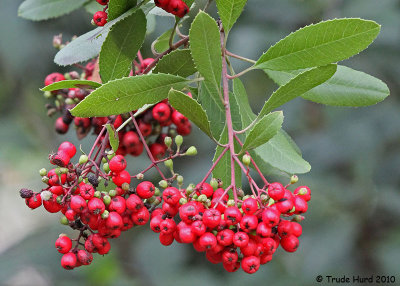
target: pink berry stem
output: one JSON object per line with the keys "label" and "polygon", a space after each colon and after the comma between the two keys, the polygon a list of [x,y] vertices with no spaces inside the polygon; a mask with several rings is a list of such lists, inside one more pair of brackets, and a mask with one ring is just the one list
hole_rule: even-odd
{"label": "pink berry stem", "polygon": [[230,185],[224,192],[219,198],[216,202],[213,208],[215,208],[219,205],[217,204],[222,204],[221,199],[222,201],[222,199],[229,191],[229,190],[233,188],[233,185]]}
{"label": "pink berry stem", "polygon": [[[255,169],[263,181],[266,186],[270,185],[269,184],[269,183],[266,179],[252,157],[250,155],[249,152],[246,151],[246,153],[249,157],[250,156],[251,162],[253,165]],[[234,136],[237,142],[242,146],[244,145],[235,133]]]}
{"label": "pink berry stem", "polygon": [[146,150],[148,156],[152,163],[159,173],[162,178],[162,179],[166,180],[165,176],[164,175],[160,169],[157,164],[157,162],[154,158],[148,146],[142,133],[134,116],[132,112],[129,112],[137,132]]}
{"label": "pink berry stem", "polygon": [[137,56],[140,64],[141,66],[143,62],[143,58],[141,53],[140,50],[137,52]]}
{"label": "pink berry stem", "polygon": [[[242,170],[245,174],[249,182],[251,190],[254,196],[259,200],[259,201],[261,205],[261,200],[259,191],[260,189],[257,185],[256,183],[251,176],[249,172],[250,172],[249,168],[245,168],[244,166],[237,157],[238,156],[234,156],[234,158],[239,166],[240,166]],[[257,193],[254,191],[254,187],[256,189]]]}
{"label": "pink berry stem", "polygon": [[95,142],[92,147],[89,153],[88,157],[90,158],[92,155],[102,136],[102,135],[106,129],[106,127],[104,126],[96,139]]}
{"label": "pink berry stem", "polygon": [[236,189],[235,165],[234,156],[235,152],[234,145],[234,136],[232,120],[230,107],[229,96],[229,85],[228,80],[227,63],[225,57],[226,56],[225,51],[224,42],[225,44],[225,35],[223,30],[221,27],[220,38],[222,50],[222,71],[223,89],[224,103],[226,114],[226,118],[228,133],[228,144],[230,153],[231,165],[231,185],[233,188],[233,192],[235,204],[237,206],[238,199]]}
{"label": "pink berry stem", "polygon": [[222,158],[226,153],[229,149],[229,147],[225,147],[225,149],[223,151],[216,160],[211,167],[203,179],[198,185],[198,188],[196,186],[196,190],[197,189],[201,188],[202,186],[215,168],[218,164]]}

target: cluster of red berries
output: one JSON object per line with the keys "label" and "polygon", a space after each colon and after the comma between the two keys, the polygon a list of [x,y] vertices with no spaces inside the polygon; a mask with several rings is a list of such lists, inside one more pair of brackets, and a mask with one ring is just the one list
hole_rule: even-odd
{"label": "cluster of red berries", "polygon": [[93,23],[98,26],[104,26],[107,22],[108,15],[106,11],[108,8],[108,4],[109,0],[96,0],[99,4],[105,6],[103,10],[101,11],[97,11],[93,16]]}
{"label": "cluster of red berries", "polygon": [[[79,88],[69,88],[45,93],[46,97],[51,97],[55,98],[55,106],[47,105],[50,116],[57,112],[61,112],[62,116],[57,118],[55,124],[56,133],[63,134],[67,133],[71,124],[75,126],[78,139],[84,138],[91,130],[98,135],[106,123],[111,123],[117,129],[130,117],[129,113],[116,116],[87,118],[75,117],[71,115],[70,110],[90,93],[88,90]],[[137,117],[138,126],[142,134],[146,138],[152,136],[155,138],[153,142],[149,144],[153,157],[158,158],[163,157],[167,149],[163,139],[167,136],[174,137],[178,134],[184,136],[191,134],[191,123],[186,117],[169,105],[168,100],[164,100],[147,110]],[[143,145],[134,124],[130,122],[121,129],[118,133],[121,144],[116,154],[139,156],[143,151]],[[59,81],[66,80],[65,76],[59,73],[52,73],[46,77],[45,82],[46,86]],[[80,77],[90,80],[94,69],[94,61],[86,65],[84,74]],[[141,74],[154,59],[151,58],[143,60],[141,65],[136,69],[135,74]],[[68,78],[80,78],[73,72],[67,75]],[[192,96],[189,92],[188,96]]]}
{"label": "cluster of red berries", "polygon": [[189,8],[185,2],[181,0],[155,0],[155,2],[156,6],[161,8],[167,12],[172,14],[180,18],[184,17],[189,11]]}
{"label": "cluster of red berries", "polygon": [[[38,194],[25,188],[20,191],[21,198],[25,198],[26,205],[32,209],[37,208],[43,204],[44,208],[51,213],[56,213],[60,212],[64,215],[61,220],[62,223],[68,225],[72,228],[80,231],[79,237],[71,240],[67,235],[63,234],[56,240],[55,245],[58,251],[64,255],[61,259],[61,265],[66,269],[72,269],[79,266],[91,264],[94,252],[103,255],[109,252],[110,244],[108,240],[119,237],[122,231],[126,231],[136,225],[142,225],[147,223],[150,217],[149,209],[151,206],[149,200],[157,190],[151,182],[141,182],[137,187],[135,195],[130,189],[131,175],[125,170],[127,163],[124,157],[120,155],[114,155],[103,167],[107,173],[105,179],[107,183],[111,181],[116,185],[115,189],[104,192],[96,190],[99,184],[99,178],[92,173],[92,166],[86,167],[89,158],[85,155],[81,156],[78,164],[74,165],[70,161],[76,153],[76,148],[71,142],[63,142],[56,153],[49,156],[50,162],[58,167],[49,171],[42,169],[40,172],[47,187]],[[76,246],[72,247],[74,241]]]}
{"label": "cluster of red berries", "polygon": [[[262,198],[244,196],[237,207],[229,198],[227,191],[220,187],[215,190],[210,184],[204,183],[194,188],[183,190],[168,186],[163,192],[163,206],[153,211],[150,223],[151,230],[159,234],[160,242],[164,245],[171,245],[175,239],[178,243],[192,243],[196,251],[206,253],[206,259],[215,264],[222,262],[224,268],[229,272],[233,272],[241,268],[248,273],[253,273],[257,271],[260,265],[269,262],[279,245],[288,252],[295,252],[299,245],[298,237],[302,234],[302,228],[298,221],[302,219],[301,214],[307,211],[307,201],[311,199],[310,188],[303,186],[296,189],[293,194],[279,183],[271,183]],[[296,214],[296,216],[292,221],[284,219]]]}

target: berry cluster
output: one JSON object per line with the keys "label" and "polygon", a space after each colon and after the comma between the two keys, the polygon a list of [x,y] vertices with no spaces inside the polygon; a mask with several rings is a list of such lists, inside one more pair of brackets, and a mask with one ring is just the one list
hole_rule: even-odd
{"label": "berry cluster", "polygon": [[106,11],[108,8],[108,4],[109,0],[96,0],[99,4],[105,6],[103,10],[101,11],[97,11],[93,16],[93,18],[92,23],[98,26],[104,26],[107,22],[108,15]]}
{"label": "berry cluster", "polygon": [[[69,110],[85,98],[91,91],[83,88],[69,88],[45,93],[46,98],[54,98],[55,105],[47,105],[49,116],[59,111],[62,115],[55,120],[55,129],[57,133],[62,134],[67,133],[71,124],[75,126],[77,135],[79,139],[84,138],[91,130],[98,135],[102,129],[103,125],[109,123],[113,125],[115,129],[121,128],[118,134],[121,144],[116,154],[139,156],[143,151],[143,145],[139,139],[138,133],[132,121],[121,127],[125,120],[130,119],[130,114],[124,114],[116,116],[104,117],[83,118],[72,116]],[[150,145],[150,149],[156,159],[164,156],[167,148],[163,142],[166,136],[174,137],[178,134],[184,136],[191,134],[191,124],[189,120],[179,112],[169,105],[168,100],[165,100],[148,109],[138,116],[138,125],[142,133],[146,138],[152,136],[156,139]],[[53,73],[48,75],[45,80],[45,86],[70,78],[74,79],[83,78],[90,80],[92,76],[95,62],[91,62],[86,65],[83,72],[80,76],[75,72],[71,72],[65,75],[58,73]],[[149,58],[144,60],[137,67],[135,73],[137,75],[142,74],[153,59]],[[187,96],[192,96],[189,92]]]}
{"label": "berry cluster", "polygon": [[[243,196],[236,207],[233,200],[229,200],[228,189],[214,188],[209,183],[200,183],[197,187],[191,186],[185,190],[172,187],[167,187],[163,192],[163,202],[161,208],[157,208],[152,214],[150,226],[153,231],[159,234],[160,242],[164,245],[171,245],[175,239],[178,243],[192,243],[196,251],[206,253],[206,257],[212,264],[222,263],[224,268],[229,272],[234,272],[241,266],[246,273],[253,273],[257,271],[260,265],[269,262],[279,245],[288,252],[295,252],[300,244],[298,238],[302,233],[302,226],[297,222],[303,219],[301,215],[307,211],[307,201],[311,199],[310,189],[305,186],[296,188],[294,194],[279,183],[270,183],[264,194],[258,197],[252,196]],[[293,215],[292,221],[287,219]]]}
{"label": "berry cluster", "polygon": [[189,8],[185,2],[181,0],[155,0],[155,4],[167,12],[172,14],[180,18],[184,17],[189,11]]}

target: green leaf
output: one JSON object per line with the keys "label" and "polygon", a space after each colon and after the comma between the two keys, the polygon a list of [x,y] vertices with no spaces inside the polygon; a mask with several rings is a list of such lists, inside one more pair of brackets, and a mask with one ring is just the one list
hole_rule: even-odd
{"label": "green leaf", "polygon": [[256,123],[250,131],[244,143],[242,148],[242,152],[257,148],[257,147],[262,145],[266,143],[277,134],[277,132],[281,129],[284,117],[282,111],[277,111],[279,112],[274,112],[264,116],[261,120]]}
{"label": "green leaf", "polygon": [[258,165],[268,164],[282,171],[286,172],[290,174],[300,174],[309,172],[311,168],[310,164],[301,157],[301,156],[293,146],[291,141],[288,140],[285,134],[281,130],[274,137],[265,144],[260,146],[252,151],[250,153]]}
{"label": "green leaf", "polygon": [[187,77],[193,74],[197,71],[192,59],[191,55],[190,50],[186,49],[176,50],[164,56],[157,64],[157,65],[153,71],[153,73],[166,73],[180,76]]}
{"label": "green leaf", "polygon": [[210,122],[205,112],[199,103],[185,94],[179,91],[174,90],[170,90],[168,97],[170,104],[177,110],[199,127],[202,131],[210,137],[213,138],[210,127]]}
{"label": "green leaf", "polygon": [[46,20],[51,18],[55,18],[69,13],[81,7],[88,0],[73,0],[75,1],[67,0],[25,0],[19,7],[18,11],[18,15],[23,18],[35,21]]}
{"label": "green leaf", "polygon": [[[56,54],[54,61],[57,64],[63,66],[70,65],[81,62],[86,61],[95,57],[100,53],[101,47],[111,29],[113,25],[131,15],[136,12],[140,8],[136,7],[124,13],[124,14],[113,20],[108,22],[104,27],[99,27],[82,35],[68,44]],[[147,14],[151,8],[144,6],[143,9],[144,13]]]}
{"label": "green leaf", "polygon": [[225,124],[225,108],[220,98],[218,91],[214,89],[211,83],[204,81],[200,83],[199,93],[198,96],[198,100],[206,112],[209,119],[211,123],[211,129],[212,133],[215,138],[219,138],[221,133],[224,128]]}
{"label": "green leaf", "polygon": [[[368,74],[343,66],[339,66],[334,76],[324,83],[310,90],[302,95],[303,98],[311,101],[323,104],[335,106],[350,106],[354,107],[359,106],[366,106],[375,104],[385,99],[390,93],[390,92],[386,84],[380,80]],[[283,85],[305,70],[289,71],[278,71],[264,70],[277,84]]]}
{"label": "green leaf", "polygon": [[108,21],[110,21],[118,17],[130,9],[136,6],[137,2],[136,0],[110,0],[108,4]]}
{"label": "green leaf", "polygon": [[219,29],[214,19],[203,11],[198,13],[191,26],[189,34],[190,42],[190,48],[194,62],[199,72],[205,79],[205,81],[210,83],[209,87],[219,92],[220,88],[222,65],[222,61]]}
{"label": "green leaf", "polygon": [[142,10],[138,10],[133,14],[117,23],[109,33],[101,49],[99,60],[100,73],[103,83],[107,82],[114,79],[128,76],[132,66],[132,62],[143,43],[146,32],[146,17]]}
{"label": "green leaf", "polygon": [[153,46],[156,52],[161,53],[165,51],[169,48],[169,39],[173,29],[170,29],[166,31],[155,40]]}
{"label": "green leaf", "polygon": [[245,5],[247,1],[248,0],[216,0],[216,4],[218,9],[218,13],[220,16],[225,32],[228,33],[241,14]]}
{"label": "green leaf", "polygon": [[47,86],[44,87],[40,90],[45,91],[51,91],[63,89],[72,88],[91,89],[95,89],[101,86],[101,84],[97,82],[86,80],[64,80],[62,81],[56,82]]}
{"label": "green leaf", "polygon": [[106,126],[108,132],[110,145],[113,151],[116,152],[119,146],[119,138],[118,133],[115,129],[114,126],[108,123]]}
{"label": "green leaf", "polygon": [[73,116],[83,117],[104,116],[115,115],[129,112],[140,108],[145,104],[149,104],[156,103],[168,97],[168,93],[171,88],[177,89],[181,89],[189,82],[185,79],[177,76],[165,74],[151,74],[124,78],[108,82],[90,94],[74,108],[70,111]]}
{"label": "green leaf", "polygon": [[260,58],[255,65],[255,68],[261,69],[282,70],[295,70],[299,69],[325,65],[344,60],[360,52],[368,47],[374,40],[380,32],[380,26],[376,22],[359,19],[351,19],[339,19],[331,20],[308,26],[298,30],[280,41],[272,47],[264,54]]}
{"label": "green leaf", "polygon": [[84,6],[84,7],[87,12],[92,15],[93,15],[98,11],[102,10],[105,7],[101,5],[96,1],[94,0],[89,2]]}
{"label": "green leaf", "polygon": [[253,112],[251,106],[250,106],[247,93],[243,84],[239,78],[237,78],[233,80],[233,94],[236,100],[239,109],[239,113],[241,117],[242,124],[243,126],[247,126],[249,125],[255,120],[256,116]]}
{"label": "green leaf", "polygon": [[329,65],[315,68],[302,73],[297,76],[274,92],[265,104],[257,118],[259,119],[273,110],[278,107],[301,95],[326,81],[333,76],[337,69],[337,65],[331,64]]}

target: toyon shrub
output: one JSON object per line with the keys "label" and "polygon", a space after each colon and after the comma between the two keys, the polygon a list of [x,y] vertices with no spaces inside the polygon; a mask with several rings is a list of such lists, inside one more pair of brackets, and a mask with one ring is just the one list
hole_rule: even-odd
{"label": "toyon shrub", "polygon": [[[204,7],[192,0],[172,0],[140,1],[124,0],[64,1],[57,6],[37,0],[28,0],[21,4],[18,15],[33,20],[43,20],[60,16],[82,6],[93,13],[93,23],[99,27],[64,44],[60,35],[54,37],[53,44],[59,51],[54,60],[57,64],[77,68],[65,74],[51,73],[45,79],[42,90],[49,102],[46,106],[49,117],[55,115],[55,132],[65,135],[73,125],[78,138],[95,141],[87,154],[69,142],[63,142],[55,153],[49,155],[50,170],[39,170],[44,187],[39,191],[22,188],[19,193],[29,208],[36,209],[43,205],[45,211],[61,215],[61,223],[76,231],[74,238],[63,234],[54,239],[55,247],[61,254],[61,266],[68,269],[91,264],[95,254],[104,255],[110,251],[110,239],[116,239],[125,231],[147,224],[157,234],[161,245],[192,244],[195,251],[202,252],[212,264],[221,264],[226,271],[234,272],[241,268],[246,273],[255,273],[263,265],[269,263],[279,247],[288,252],[295,252],[299,247],[303,230],[301,225],[311,199],[311,188],[299,183],[297,175],[309,172],[311,168],[290,136],[282,129],[283,112],[278,109],[284,104],[298,97],[321,104],[353,107],[374,105],[390,95],[386,84],[369,75],[338,64],[367,48],[379,34],[380,26],[373,21],[349,18],[330,20],[307,26],[292,33],[271,47],[255,61],[233,53],[226,48],[230,32],[246,4],[247,0],[209,0]],[[191,135],[193,123],[217,146],[214,157],[201,181],[185,183],[183,173],[174,169],[174,160],[197,155],[196,146],[185,146],[182,136]],[[256,114],[250,106],[245,87],[240,78],[253,70],[261,70],[279,85]],[[148,15],[172,17],[172,26],[151,44],[151,57],[143,58],[140,50],[145,39]],[[139,166],[141,173],[133,174],[127,164],[126,155],[138,156],[144,152],[149,159],[149,166]],[[248,64],[248,68],[237,73],[231,62],[232,57]],[[275,172],[285,175],[283,181],[275,182],[265,176]],[[220,19],[215,19],[206,12],[215,3]],[[145,178],[153,168],[159,177],[156,181]],[[99,4],[103,6],[103,10],[92,9]]]}

